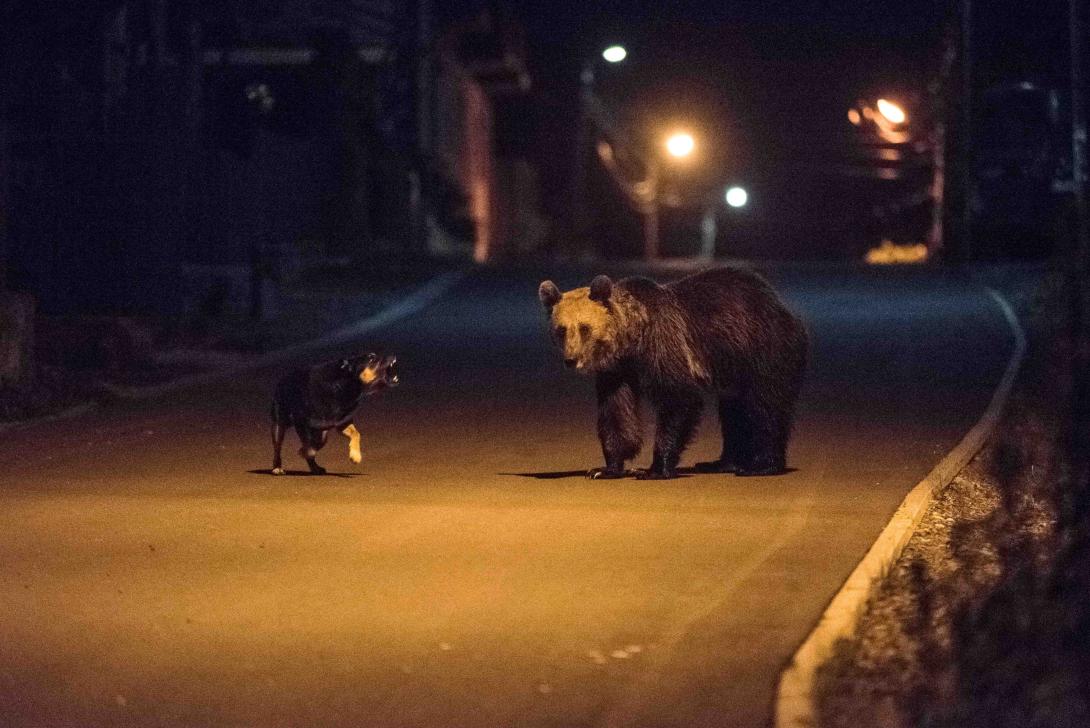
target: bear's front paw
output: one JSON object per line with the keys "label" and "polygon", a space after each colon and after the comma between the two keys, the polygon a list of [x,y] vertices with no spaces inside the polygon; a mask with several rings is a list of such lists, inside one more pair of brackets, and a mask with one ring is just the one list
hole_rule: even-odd
{"label": "bear's front paw", "polygon": [[785,459],[774,456],[758,456],[744,466],[739,466],[736,471],[736,475],[741,476],[766,476],[783,474],[786,470]]}
{"label": "bear's front paw", "polygon": [[310,473],[313,475],[325,475],[327,471],[325,468],[319,465],[310,466]]}
{"label": "bear's front paw", "polygon": [[271,470],[271,474],[275,476],[285,475],[285,470],[281,467],[276,467]]}
{"label": "bear's front paw", "polygon": [[629,475],[630,471],[622,469],[596,468],[591,468],[586,474],[587,479],[616,479],[623,478]]}
{"label": "bear's front paw", "polygon": [[716,460],[696,463],[693,468],[695,472],[707,474],[718,473],[736,473],[739,469],[732,461]]}

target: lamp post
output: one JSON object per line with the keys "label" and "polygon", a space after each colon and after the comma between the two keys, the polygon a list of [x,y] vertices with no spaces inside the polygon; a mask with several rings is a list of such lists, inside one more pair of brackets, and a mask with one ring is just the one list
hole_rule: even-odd
{"label": "lamp post", "polygon": [[[593,136],[592,130],[596,117],[603,113],[603,106],[597,99],[594,88],[595,82],[595,70],[599,57],[591,57],[584,62],[580,75],[580,97],[572,177],[571,194],[572,233],[576,245],[581,245],[586,237],[587,183],[587,161]],[[623,46],[615,44],[607,47],[601,51],[600,58],[610,65],[621,63],[629,55]]]}
{"label": "lamp post", "polygon": [[[903,201],[884,206],[881,210],[886,214],[918,205],[925,199],[930,199],[931,218],[926,234],[925,248],[929,257],[935,254],[944,246],[945,175],[946,171],[945,146],[945,127],[941,118],[934,118],[925,107],[915,106],[910,114],[901,104],[886,98],[876,98],[873,103],[860,101],[858,106],[848,111],[848,121],[860,129],[864,140],[862,144],[869,152],[867,159],[869,166],[857,172],[884,179],[904,179],[912,168],[930,166],[931,173],[926,193],[915,191]],[[897,163],[897,167],[883,162]]]}
{"label": "lamp post", "polygon": [[[644,212],[644,257],[648,262],[659,259],[660,246],[659,205],[660,201],[661,167],[658,154],[654,152],[648,157],[646,186],[647,190],[647,200]],[[686,131],[676,131],[667,136],[663,143],[667,157],[677,163],[689,159],[695,150],[696,144],[694,137]]]}

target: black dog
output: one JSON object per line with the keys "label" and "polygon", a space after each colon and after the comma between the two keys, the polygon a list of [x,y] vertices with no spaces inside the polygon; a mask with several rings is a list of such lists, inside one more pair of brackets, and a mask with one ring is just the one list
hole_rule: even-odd
{"label": "black dog", "polygon": [[278,382],[272,405],[273,475],[283,475],[281,448],[287,426],[294,426],[302,445],[299,453],[306,461],[312,474],[321,475],[327,471],[315,462],[316,453],[326,444],[329,430],[336,428],[349,438],[349,459],[357,464],[361,461],[360,434],[353,423],[355,411],[366,396],[399,383],[396,367],[396,357],[391,355],[383,357],[371,353],[364,356],[333,361],[291,371]]}

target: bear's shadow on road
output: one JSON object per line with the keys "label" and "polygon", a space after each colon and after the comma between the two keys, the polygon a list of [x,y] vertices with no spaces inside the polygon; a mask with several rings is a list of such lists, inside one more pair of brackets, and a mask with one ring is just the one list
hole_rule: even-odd
{"label": "bear's shadow on road", "polygon": [[[363,474],[355,473],[328,472],[318,475],[314,474],[308,471],[298,470],[286,470],[282,475],[274,477],[323,477],[346,478],[354,478]],[[246,472],[251,474],[272,476],[272,470],[267,468],[265,469],[253,469]]]}
{"label": "bear's shadow on road", "polygon": [[[554,479],[577,478],[587,479],[587,470],[570,470],[568,471],[536,472],[513,473],[507,472],[498,473],[498,475],[540,479]],[[711,473],[701,472],[691,467],[684,467],[677,470],[678,479],[683,479],[695,476],[712,476],[735,475],[731,473]],[[777,477],[797,472],[797,468],[787,467],[785,471],[774,476],[743,476],[747,478]],[[627,475],[619,480],[632,480],[637,479],[634,475]]]}

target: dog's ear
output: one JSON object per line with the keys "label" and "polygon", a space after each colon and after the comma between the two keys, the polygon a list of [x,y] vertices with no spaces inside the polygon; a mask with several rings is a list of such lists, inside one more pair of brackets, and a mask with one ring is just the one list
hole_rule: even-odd
{"label": "dog's ear", "polygon": [[589,298],[594,301],[605,303],[609,300],[612,290],[612,281],[607,275],[599,275],[593,279],[590,285]]}
{"label": "dog's ear", "polygon": [[555,284],[550,280],[545,280],[539,286],[539,298],[547,310],[551,310],[554,305],[561,300],[561,293]]}

